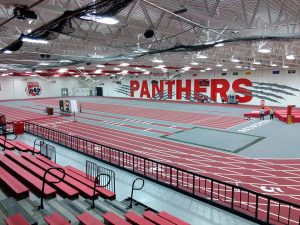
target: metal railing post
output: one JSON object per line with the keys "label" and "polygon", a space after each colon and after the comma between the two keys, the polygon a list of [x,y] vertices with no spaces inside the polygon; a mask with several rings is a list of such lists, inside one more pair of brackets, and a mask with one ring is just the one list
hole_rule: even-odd
{"label": "metal railing post", "polygon": [[[135,190],[139,190],[143,189],[144,185],[144,179],[140,178],[137,178],[133,181],[131,193],[130,204],[128,208],[132,208],[133,194],[133,193]],[[137,188],[135,186],[136,181],[137,181],[140,180],[142,181],[142,183],[141,187]]]}
{"label": "metal railing post", "polygon": [[61,182],[64,179],[65,175],[65,170],[63,168],[57,167],[52,167],[45,171],[43,178],[42,189],[41,197],[41,201],[40,204],[39,209],[44,209],[44,203],[43,205],[44,196],[44,192],[46,181],[46,175],[52,170],[58,170],[62,172],[63,176],[62,178],[58,178],[59,180],[55,182],[50,182],[48,183],[53,183],[53,184]]}
{"label": "metal railing post", "polygon": [[[109,185],[110,181],[111,180],[109,175],[107,174],[100,174],[98,175],[97,175],[94,181],[93,197],[92,202],[91,209],[95,208],[96,190],[96,188],[99,187],[105,187]],[[104,185],[97,185],[100,180],[101,176],[107,176],[109,178],[107,183]]]}

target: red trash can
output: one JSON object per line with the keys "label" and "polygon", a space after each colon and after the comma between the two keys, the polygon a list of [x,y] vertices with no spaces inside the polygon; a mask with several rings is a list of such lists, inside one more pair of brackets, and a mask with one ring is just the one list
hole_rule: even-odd
{"label": "red trash can", "polygon": [[24,133],[24,122],[15,122],[14,125],[14,130],[16,135],[19,135]]}

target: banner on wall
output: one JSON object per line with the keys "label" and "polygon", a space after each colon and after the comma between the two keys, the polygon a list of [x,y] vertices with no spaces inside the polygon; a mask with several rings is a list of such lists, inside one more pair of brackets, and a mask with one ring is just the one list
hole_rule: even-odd
{"label": "banner on wall", "polygon": [[280,103],[290,96],[297,96],[297,91],[299,94],[300,90],[290,86],[273,83],[252,81],[250,79],[242,78],[231,80],[223,79],[217,78],[219,79],[187,79],[183,80],[179,79],[175,80],[158,80],[156,82],[145,80],[130,80],[128,85],[120,85],[115,88],[115,92],[131,97],[140,98],[149,98],[159,100],[181,100],[198,101],[204,98],[211,102],[217,102],[223,100],[227,102],[230,91],[235,94],[240,103],[250,103],[254,97],[260,100],[268,101],[267,104],[274,103]]}
{"label": "banner on wall", "polygon": [[39,96],[41,94],[41,90],[42,90],[40,85],[39,82],[27,82],[27,85],[25,91],[26,92],[28,96]]}

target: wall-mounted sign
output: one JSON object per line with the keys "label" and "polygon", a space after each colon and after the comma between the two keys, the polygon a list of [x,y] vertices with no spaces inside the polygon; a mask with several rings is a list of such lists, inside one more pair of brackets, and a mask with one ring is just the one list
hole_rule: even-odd
{"label": "wall-mounted sign", "polygon": [[38,82],[27,82],[27,85],[25,90],[28,96],[39,96],[41,93],[41,87]]}

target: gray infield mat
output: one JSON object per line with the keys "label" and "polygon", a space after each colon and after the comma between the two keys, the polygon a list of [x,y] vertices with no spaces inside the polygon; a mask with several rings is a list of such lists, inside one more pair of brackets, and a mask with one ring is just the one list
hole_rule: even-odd
{"label": "gray infield mat", "polygon": [[163,138],[185,143],[201,146],[223,151],[235,153],[239,152],[259,142],[264,139],[264,137],[237,133],[219,130],[214,129],[202,128],[194,128],[187,131],[182,131],[169,135],[163,136]]}

